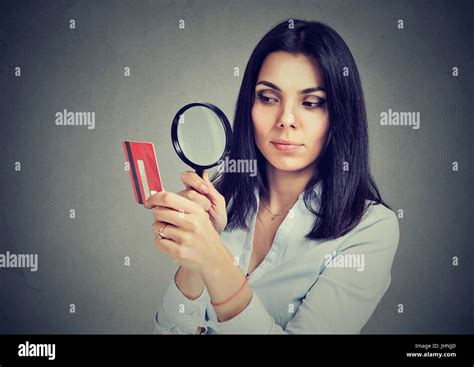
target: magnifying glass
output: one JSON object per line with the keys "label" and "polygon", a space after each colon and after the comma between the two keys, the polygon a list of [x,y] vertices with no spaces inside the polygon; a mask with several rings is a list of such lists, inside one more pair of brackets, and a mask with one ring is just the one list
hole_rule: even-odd
{"label": "magnifying glass", "polygon": [[171,137],[174,149],[183,162],[193,168],[201,178],[204,170],[211,168],[219,164],[222,159],[229,153],[232,139],[232,132],[230,124],[226,116],[219,108],[212,104],[208,103],[192,103],[184,106],[177,112],[173,120],[171,131]]}

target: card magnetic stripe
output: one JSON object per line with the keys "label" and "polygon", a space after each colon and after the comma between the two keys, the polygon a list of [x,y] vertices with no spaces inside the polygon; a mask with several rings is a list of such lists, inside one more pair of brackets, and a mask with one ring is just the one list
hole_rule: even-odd
{"label": "card magnetic stripe", "polygon": [[143,200],[142,200],[140,187],[137,174],[135,167],[135,162],[134,162],[130,144],[129,142],[125,142],[127,152],[131,170],[134,182],[135,188],[138,198],[139,203],[143,205]]}

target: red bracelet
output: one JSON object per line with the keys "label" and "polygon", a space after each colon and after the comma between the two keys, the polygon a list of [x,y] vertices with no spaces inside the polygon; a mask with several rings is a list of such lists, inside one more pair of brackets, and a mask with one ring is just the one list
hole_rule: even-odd
{"label": "red bracelet", "polygon": [[240,293],[240,292],[244,287],[248,280],[248,278],[247,276],[243,277],[245,278],[244,281],[238,290],[228,298],[225,300],[219,303],[216,303],[211,300],[211,305],[215,307],[223,305],[227,303]]}

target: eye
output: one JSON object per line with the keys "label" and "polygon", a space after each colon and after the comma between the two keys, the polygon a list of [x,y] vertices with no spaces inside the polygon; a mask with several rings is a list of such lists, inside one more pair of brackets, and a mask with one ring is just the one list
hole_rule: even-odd
{"label": "eye", "polygon": [[316,102],[312,102],[306,101],[302,104],[304,105],[310,108],[310,109],[315,108],[319,108],[324,106],[326,102],[325,100],[320,100]]}
{"label": "eye", "polygon": [[262,101],[262,103],[267,105],[271,105],[275,104],[272,102],[278,102],[278,100],[277,99],[266,96],[262,93],[258,93],[257,96],[258,99]]}

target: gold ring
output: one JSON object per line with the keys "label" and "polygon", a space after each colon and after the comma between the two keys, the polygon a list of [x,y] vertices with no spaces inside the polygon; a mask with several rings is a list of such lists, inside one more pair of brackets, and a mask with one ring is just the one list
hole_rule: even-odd
{"label": "gold ring", "polygon": [[161,228],[158,233],[158,235],[160,238],[161,239],[166,239],[166,237],[163,232],[164,228],[169,224],[164,224]]}

